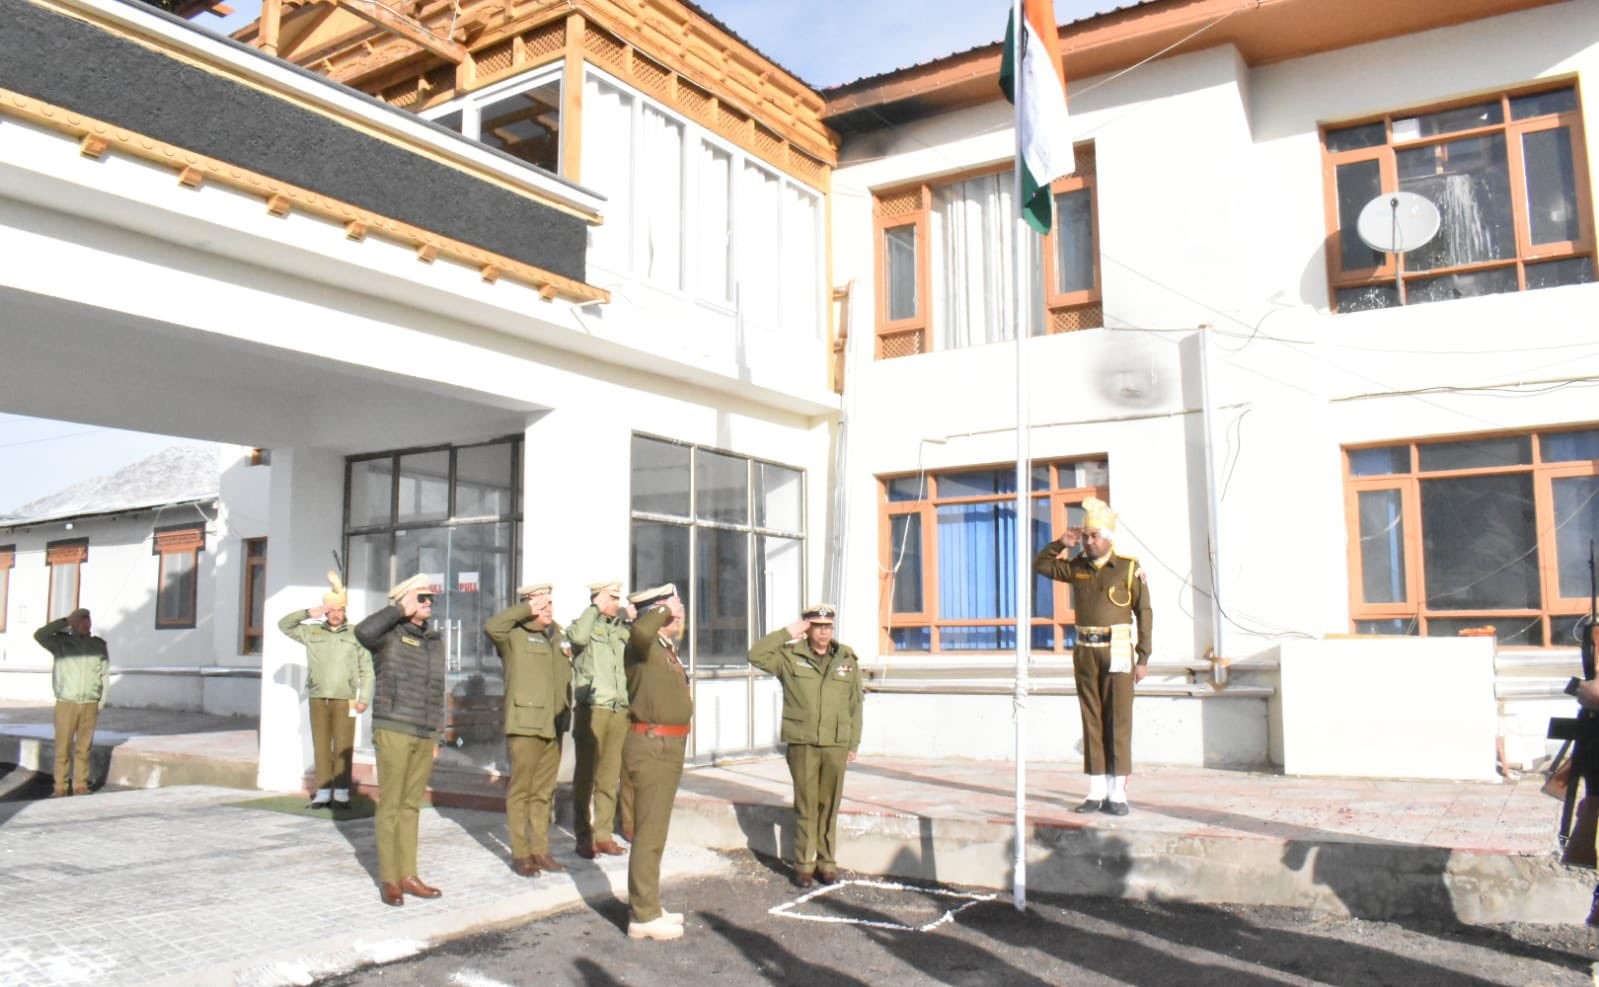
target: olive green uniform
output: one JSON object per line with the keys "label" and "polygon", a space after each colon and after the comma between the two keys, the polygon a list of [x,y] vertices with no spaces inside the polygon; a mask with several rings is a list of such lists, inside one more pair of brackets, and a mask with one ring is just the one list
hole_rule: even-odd
{"label": "olive green uniform", "polygon": [[518,859],[549,853],[548,835],[561,754],[561,729],[570,706],[571,648],[558,624],[552,622],[544,629],[536,629],[530,604],[522,601],[489,618],[484,629],[503,660],[505,680],[504,727],[511,768],[505,804],[513,856]]}
{"label": "olive green uniform", "polygon": [[380,794],[374,820],[381,882],[389,885],[417,875],[419,813],[444,729],[447,666],[442,636],[405,618],[400,607],[392,605],[375,612],[356,625],[356,638],[371,652],[374,664],[373,737]]}
{"label": "olive green uniform", "polygon": [[624,661],[628,686],[630,727],[623,749],[623,772],[634,788],[634,839],[629,858],[629,901],[631,922],[643,924],[658,919],[662,914],[659,898],[659,874],[676,793],[683,768],[687,735],[663,735],[651,729],[656,726],[685,727],[692,721],[693,703],[686,669],[677,656],[675,643],[659,633],[672,616],[666,606],[658,603],[639,615],[632,627]]}
{"label": "olive green uniform", "polygon": [[797,872],[805,875],[819,866],[824,872],[836,869],[837,812],[841,803],[848,755],[859,749],[862,725],[862,685],[858,659],[850,647],[831,642],[825,655],[817,654],[806,639],[790,640],[784,628],[763,637],[749,653],[750,664],[779,678],[784,696],[781,739],[787,746],[787,758],[793,783],[795,816],[794,859]]}
{"label": "olive green uniform", "polygon": [[70,791],[80,794],[87,793],[90,783],[90,753],[99,710],[106,704],[108,693],[109,658],[106,641],[95,635],[80,635],[70,630],[66,617],[45,624],[35,632],[34,639],[52,655],[52,684],[55,697],[54,718],[54,792],[60,796]]}
{"label": "olive green uniform", "polygon": [[324,623],[305,624],[310,617],[309,611],[303,609],[288,614],[279,621],[278,630],[305,647],[307,658],[307,687],[317,790],[332,789],[349,790],[356,721],[350,714],[350,702],[370,703],[373,686],[372,654],[356,640],[353,625],[346,623],[335,629]]}
{"label": "olive green uniform", "polygon": [[611,841],[619,803],[623,832],[633,832],[632,788],[621,780],[622,753],[629,727],[627,682],[623,659],[631,630],[622,615],[606,617],[592,604],[567,629],[568,640],[580,651],[574,662],[574,692],[576,703],[573,731],[577,754],[573,781],[574,833],[579,847],[592,845],[596,834],[601,841]]}
{"label": "olive green uniform", "polygon": [[[1112,552],[1101,566],[1080,554],[1064,561],[1055,557],[1067,547],[1058,539],[1045,547],[1035,558],[1035,572],[1071,585],[1077,637],[1073,651],[1074,673],[1082,721],[1084,772],[1091,775],[1129,775],[1132,767],[1131,744],[1134,685],[1130,658],[1140,665],[1147,664],[1151,653],[1152,617],[1144,575],[1136,559]],[[1136,618],[1136,639],[1132,626]]]}

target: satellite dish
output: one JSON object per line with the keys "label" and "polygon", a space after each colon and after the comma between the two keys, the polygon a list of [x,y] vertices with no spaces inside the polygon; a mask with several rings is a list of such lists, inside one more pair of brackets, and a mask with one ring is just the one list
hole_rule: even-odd
{"label": "satellite dish", "polygon": [[1357,234],[1366,245],[1377,251],[1401,253],[1421,247],[1436,235],[1441,225],[1441,215],[1435,204],[1423,196],[1412,192],[1400,191],[1378,195],[1362,207],[1356,222]]}

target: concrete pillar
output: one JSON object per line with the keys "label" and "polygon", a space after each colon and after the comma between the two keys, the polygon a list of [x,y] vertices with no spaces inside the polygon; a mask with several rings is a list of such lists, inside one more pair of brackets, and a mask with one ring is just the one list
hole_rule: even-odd
{"label": "concrete pillar", "polygon": [[517,580],[545,578],[554,582],[555,616],[563,624],[571,622],[588,604],[587,584],[606,578],[629,579],[630,428],[619,414],[566,408],[549,411],[526,428],[523,470],[523,560]]}
{"label": "concrete pillar", "polygon": [[306,768],[311,762],[309,723],[305,703],[306,666],[303,647],[277,632],[275,624],[285,613],[318,605],[327,587],[325,576],[333,561],[331,553],[341,547],[344,486],[344,461],[341,455],[323,450],[299,447],[273,450],[268,538],[266,629],[262,658],[259,773],[258,784],[263,790],[300,790]]}

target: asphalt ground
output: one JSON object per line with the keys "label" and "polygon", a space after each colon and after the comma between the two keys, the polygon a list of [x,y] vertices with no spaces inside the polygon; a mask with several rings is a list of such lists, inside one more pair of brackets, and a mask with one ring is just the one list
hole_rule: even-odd
{"label": "asphalt ground", "polygon": [[742,851],[725,855],[733,867],[730,875],[668,882],[662,904],[686,914],[686,935],[674,942],[633,941],[625,937],[626,907],[620,898],[590,898],[581,906],[512,927],[457,939],[415,956],[316,982],[321,987],[521,987],[527,985],[714,987],[768,983],[799,987],[872,987],[932,984],[1033,987],[1127,985],[1155,987],[1559,987],[1599,984],[1599,934],[1582,926],[1513,925],[1497,926],[1372,922],[1295,909],[1146,902],[1067,896],[1033,897],[1025,913],[1016,911],[1008,894],[844,875],[847,881],[831,888],[795,889],[779,863]]}

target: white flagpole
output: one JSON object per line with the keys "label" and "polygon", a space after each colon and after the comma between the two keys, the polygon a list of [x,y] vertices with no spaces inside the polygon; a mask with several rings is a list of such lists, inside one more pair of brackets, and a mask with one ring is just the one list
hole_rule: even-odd
{"label": "white flagpole", "polygon": [[1021,218],[1022,196],[1022,175],[1021,122],[1023,99],[1022,45],[1024,29],[1022,0],[1012,0],[1014,126],[1016,142],[1013,169],[1013,267],[1015,271],[1015,328],[1017,416],[1016,537],[1015,555],[1016,661],[1013,699],[1015,783],[1013,902],[1018,912],[1026,909],[1026,710],[1028,694],[1028,664],[1031,626],[1030,469],[1028,398],[1025,349],[1028,328],[1029,274],[1024,242],[1027,231]]}

